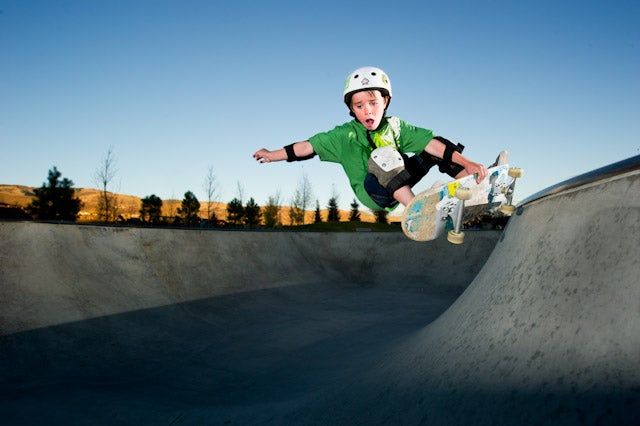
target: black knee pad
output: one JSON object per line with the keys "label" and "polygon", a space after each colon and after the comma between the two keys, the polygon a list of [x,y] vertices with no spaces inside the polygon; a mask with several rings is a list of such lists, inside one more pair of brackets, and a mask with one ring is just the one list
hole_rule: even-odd
{"label": "black knee pad", "polygon": [[410,178],[407,184],[412,187],[420,181],[429,171],[432,167],[438,164],[435,160],[436,158],[423,151],[422,153],[409,157],[405,157],[405,167],[410,176]]}

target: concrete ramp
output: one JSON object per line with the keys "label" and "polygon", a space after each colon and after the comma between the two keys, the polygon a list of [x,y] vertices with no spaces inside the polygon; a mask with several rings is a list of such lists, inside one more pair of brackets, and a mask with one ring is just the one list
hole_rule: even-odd
{"label": "concrete ramp", "polygon": [[341,425],[640,424],[640,174],[637,157],[614,173],[601,173],[561,185],[522,204],[504,232],[470,232],[463,247],[442,240],[430,243],[409,242],[402,234],[356,233],[348,234],[192,231],[92,227],[27,223],[0,223],[0,418],[4,424],[156,424],[179,425],[336,424]]}
{"label": "concrete ramp", "polygon": [[378,367],[340,393],[332,396],[314,416],[324,412],[345,419],[358,419],[358,424],[379,424],[383,423],[441,425],[541,424],[587,424],[640,425],[640,173],[637,168],[622,174],[583,183],[526,203],[510,221],[502,239],[477,277],[460,298],[435,322],[407,337],[381,359]]}
{"label": "concrete ramp", "polygon": [[487,259],[501,234],[497,232],[471,233],[467,246],[454,246],[443,240],[425,246],[409,240],[401,233],[333,233],[247,232],[103,227],[30,223],[0,223],[0,423],[9,425],[72,424],[281,424],[359,377],[375,365],[380,354],[394,347],[399,340],[431,323],[462,293]]}

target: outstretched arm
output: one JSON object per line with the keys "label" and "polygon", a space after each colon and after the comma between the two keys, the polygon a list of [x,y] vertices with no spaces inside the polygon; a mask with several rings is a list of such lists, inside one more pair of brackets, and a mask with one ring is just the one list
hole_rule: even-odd
{"label": "outstretched arm", "polygon": [[[261,163],[266,163],[286,160],[293,161],[288,153],[286,148],[270,151],[266,149],[262,148],[252,155],[254,158]],[[297,159],[305,159],[309,158],[315,154],[312,146],[309,140],[292,144],[290,148]]]}
{"label": "outstretched arm", "polygon": [[[487,175],[487,168],[481,164],[473,162],[465,157],[457,151],[454,151],[451,157],[451,161],[465,168],[455,177],[458,178],[468,175],[475,174],[477,183],[483,182]],[[439,158],[444,158],[446,145],[444,143],[436,139],[432,139],[425,148],[425,151],[429,154]]]}

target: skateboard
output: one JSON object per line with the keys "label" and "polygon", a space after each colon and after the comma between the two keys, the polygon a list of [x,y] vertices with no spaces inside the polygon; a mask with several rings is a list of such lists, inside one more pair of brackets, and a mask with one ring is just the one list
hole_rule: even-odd
{"label": "skateboard", "polygon": [[487,177],[478,185],[475,175],[470,175],[424,191],[415,196],[404,211],[402,219],[402,228],[405,234],[410,238],[417,241],[432,241],[448,230],[447,237],[448,241],[454,244],[462,244],[464,240],[464,234],[461,230],[464,222],[469,219],[480,215],[486,212],[498,210],[506,215],[510,215],[515,211],[515,207],[512,203],[512,198],[517,178],[522,176],[524,170],[517,168],[510,168],[508,164],[499,164],[488,169]]}

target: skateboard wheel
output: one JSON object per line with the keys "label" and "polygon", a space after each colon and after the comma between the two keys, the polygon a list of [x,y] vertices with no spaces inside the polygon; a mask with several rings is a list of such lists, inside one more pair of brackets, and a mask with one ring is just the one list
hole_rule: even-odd
{"label": "skateboard wheel", "polygon": [[502,204],[499,208],[499,211],[504,214],[509,216],[513,214],[515,212],[516,208],[515,206],[506,204]]}
{"label": "skateboard wheel", "polygon": [[518,178],[522,177],[523,173],[523,169],[521,168],[509,168],[508,171],[508,175],[509,177]]}
{"label": "skateboard wheel", "polygon": [[462,244],[464,241],[464,232],[460,232],[458,233],[453,230],[449,230],[447,235],[447,239],[450,243],[455,244]]}
{"label": "skateboard wheel", "polygon": [[471,190],[467,188],[460,187],[456,189],[455,193],[455,197],[461,200],[467,200],[471,199],[472,195],[473,195]]}

